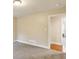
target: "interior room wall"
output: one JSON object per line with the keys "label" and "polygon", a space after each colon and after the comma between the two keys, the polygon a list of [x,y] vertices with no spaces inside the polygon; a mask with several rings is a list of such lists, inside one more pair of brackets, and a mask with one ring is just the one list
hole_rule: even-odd
{"label": "interior room wall", "polygon": [[18,17],[17,24],[17,40],[25,42],[28,42],[34,44],[43,46],[48,47],[48,16],[51,15],[55,14],[64,13],[65,11],[65,7],[62,8],[53,10],[51,10],[43,12],[34,13],[30,15],[19,18]]}
{"label": "interior room wall", "polygon": [[15,17],[13,17],[13,41],[15,41],[17,36],[16,27],[17,29],[16,25],[17,26],[16,22],[17,24],[17,18]]}

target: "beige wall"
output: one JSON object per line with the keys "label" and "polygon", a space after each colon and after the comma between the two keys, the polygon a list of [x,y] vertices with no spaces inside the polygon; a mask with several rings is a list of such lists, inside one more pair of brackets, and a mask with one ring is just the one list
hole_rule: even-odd
{"label": "beige wall", "polygon": [[36,44],[40,44],[40,43],[44,45],[47,45],[48,41],[47,40],[48,35],[47,34],[47,25],[48,27],[47,22],[47,17],[46,16],[48,15],[45,14],[43,14],[39,13],[41,14],[31,15],[30,16],[19,19],[17,23],[19,25],[17,26],[18,28],[17,32],[18,30],[18,36],[19,40],[27,41],[36,42],[38,43]]}
{"label": "beige wall", "polygon": [[16,39],[16,24],[17,18],[15,17],[13,17],[13,41],[17,40]]}
{"label": "beige wall", "polygon": [[64,13],[65,12],[65,8],[60,8],[62,9],[51,10],[44,12],[35,13],[21,18],[18,18],[17,23],[17,39],[22,41],[31,42],[31,43],[35,42],[35,44],[39,45],[48,46],[48,15],[56,14],[60,13]]}

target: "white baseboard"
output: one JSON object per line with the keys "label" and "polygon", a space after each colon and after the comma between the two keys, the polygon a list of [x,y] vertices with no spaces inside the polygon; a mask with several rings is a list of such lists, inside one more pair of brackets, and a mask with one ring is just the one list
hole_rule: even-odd
{"label": "white baseboard", "polygon": [[20,40],[16,40],[16,41],[27,44],[32,45],[43,48],[49,49],[49,47],[41,45],[40,45],[33,43],[28,42]]}

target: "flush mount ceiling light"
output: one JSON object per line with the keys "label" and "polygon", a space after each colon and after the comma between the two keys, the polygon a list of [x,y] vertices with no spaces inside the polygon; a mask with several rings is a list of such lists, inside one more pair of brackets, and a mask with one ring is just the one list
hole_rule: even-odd
{"label": "flush mount ceiling light", "polygon": [[13,4],[17,6],[21,5],[22,1],[20,0],[14,0],[13,3]]}

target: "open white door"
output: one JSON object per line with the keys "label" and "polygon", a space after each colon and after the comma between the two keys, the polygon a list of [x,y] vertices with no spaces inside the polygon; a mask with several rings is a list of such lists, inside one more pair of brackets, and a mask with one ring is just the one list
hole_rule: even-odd
{"label": "open white door", "polygon": [[62,29],[66,27],[62,27],[65,25],[63,25],[63,21],[65,16],[65,14],[58,14],[56,15],[49,15],[48,20],[48,38],[49,46],[50,48],[50,44],[54,44],[54,43],[59,45],[63,45],[65,47],[64,45],[67,44],[65,42],[65,38],[63,38],[63,35],[64,31],[63,33],[64,29]]}

